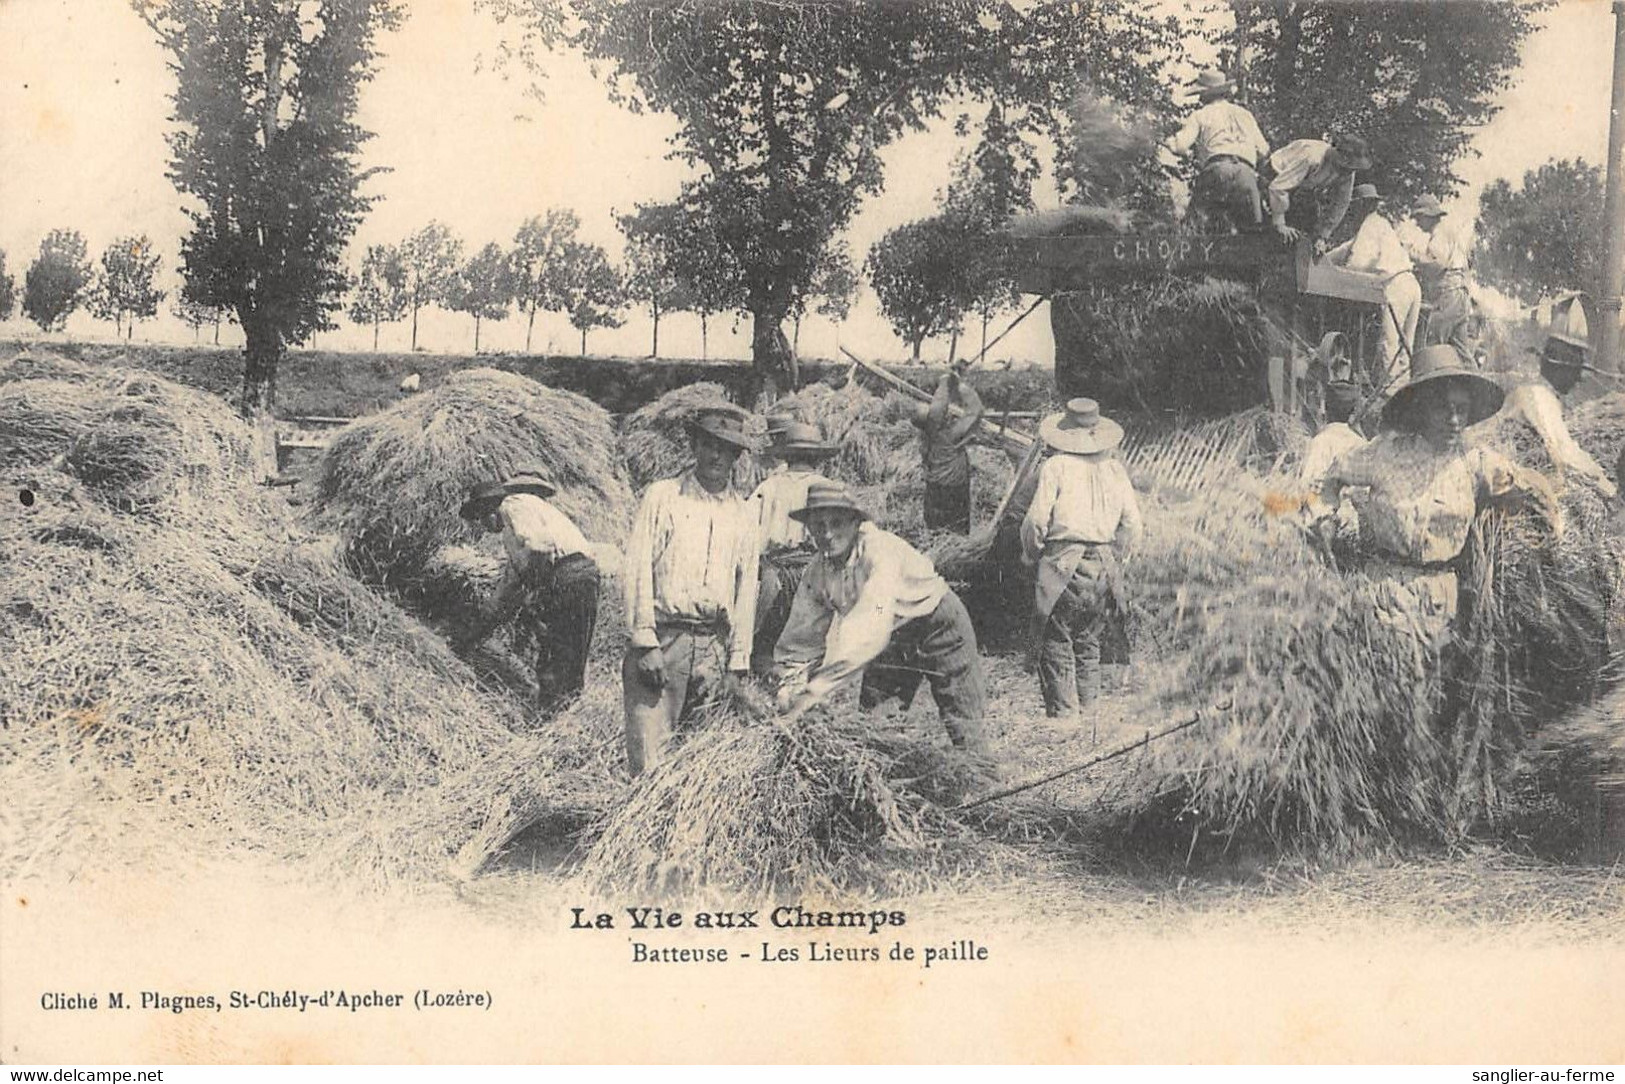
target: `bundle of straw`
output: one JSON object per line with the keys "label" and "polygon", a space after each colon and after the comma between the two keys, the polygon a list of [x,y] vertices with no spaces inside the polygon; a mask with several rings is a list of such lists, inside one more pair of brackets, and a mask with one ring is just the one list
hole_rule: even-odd
{"label": "bundle of straw", "polygon": [[1154,160],[1157,143],[1154,122],[1148,114],[1119,104],[1086,89],[1075,96],[1067,111],[1068,125],[1065,133],[1069,169],[1066,179],[1072,182],[1082,203],[1099,206],[1144,202],[1146,189],[1158,183],[1162,175]]}

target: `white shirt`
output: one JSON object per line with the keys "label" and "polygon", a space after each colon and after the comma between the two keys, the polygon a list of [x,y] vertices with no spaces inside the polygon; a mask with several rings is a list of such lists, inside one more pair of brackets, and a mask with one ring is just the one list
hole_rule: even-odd
{"label": "white shirt", "polygon": [[1053,454],[1041,467],[1035,493],[1020,532],[1024,556],[1029,563],[1036,563],[1047,542],[1132,543],[1141,534],[1142,522],[1137,499],[1123,462],[1110,453],[1085,454]]}
{"label": "white shirt", "polygon": [[759,540],[764,554],[803,547],[809,540],[802,522],[790,517],[790,513],[805,507],[808,488],[813,481],[828,481],[823,476],[809,469],[792,470],[782,466],[768,476],[755,490],[750,502],[756,516]]}
{"label": "white shirt", "polygon": [[518,493],[507,496],[498,506],[497,515],[502,526],[501,539],[509,558],[510,569],[523,570],[536,555],[550,563],[574,554],[591,554],[590,545],[575,524],[565,515],[541,497],[531,494]]}
{"label": "white shirt", "polygon": [[1167,147],[1176,154],[1193,157],[1199,168],[1215,155],[1232,155],[1254,166],[1269,154],[1269,147],[1253,115],[1249,110],[1226,99],[1217,99],[1197,108],[1168,142]]}
{"label": "white shirt", "polygon": [[1372,212],[1363,219],[1353,239],[1331,251],[1329,258],[1335,263],[1341,263],[1350,270],[1376,273],[1388,277],[1411,271],[1412,261],[1393,226],[1380,212]]}

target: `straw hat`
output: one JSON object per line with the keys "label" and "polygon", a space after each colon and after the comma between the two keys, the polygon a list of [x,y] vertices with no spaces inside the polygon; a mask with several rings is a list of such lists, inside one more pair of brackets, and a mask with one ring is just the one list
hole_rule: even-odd
{"label": "straw hat", "polygon": [[813,457],[825,457],[833,455],[838,451],[837,447],[823,441],[823,434],[816,424],[793,420],[780,430],[770,449],[773,454],[781,456],[789,454]]}
{"label": "straw hat", "polygon": [[1378,201],[1382,198],[1374,184],[1363,183],[1353,187],[1351,195],[1351,202],[1356,202],[1364,200]]}
{"label": "straw hat", "polygon": [[545,498],[552,496],[558,489],[540,468],[531,467],[520,470],[502,482],[486,482],[476,485],[460,508],[459,513],[464,519],[475,520],[481,519],[505,498],[515,494],[526,493]]}
{"label": "straw hat", "polygon": [[1048,446],[1063,453],[1088,454],[1103,452],[1119,446],[1123,437],[1123,429],[1115,422],[1102,416],[1097,401],[1087,398],[1076,398],[1067,402],[1065,411],[1045,417],[1039,428],[1039,436]]}
{"label": "straw hat", "polygon": [[1223,73],[1216,69],[1203,69],[1189,86],[1203,96],[1226,92],[1234,88],[1235,84],[1233,80],[1227,78]]}
{"label": "straw hat", "polygon": [[829,510],[846,511],[868,521],[872,517],[859,505],[848,488],[840,483],[821,479],[809,483],[806,503],[803,507],[788,513],[790,517],[804,523],[813,512]]}
{"label": "straw hat", "polygon": [[745,431],[746,416],[743,411],[732,407],[707,407],[697,412],[687,421],[688,429],[702,431],[723,442],[743,450],[751,450],[753,444]]}
{"label": "straw hat", "polygon": [[1352,171],[1364,171],[1372,168],[1373,163],[1367,142],[1362,137],[1344,133],[1332,134],[1330,141],[1332,149],[1330,156],[1335,164]]}
{"label": "straw hat", "polygon": [[1436,344],[1418,351],[1411,362],[1411,379],[1393,395],[1382,411],[1382,423],[1390,428],[1413,429],[1415,412],[1422,402],[1452,386],[1464,387],[1472,394],[1472,415],[1467,424],[1475,424],[1495,414],[1504,402],[1504,391],[1498,384],[1479,374],[1457,348],[1449,344]]}
{"label": "straw hat", "polygon": [[1425,194],[1416,201],[1411,213],[1413,218],[1423,218],[1427,217],[1442,218],[1446,214],[1437,198],[1430,194]]}

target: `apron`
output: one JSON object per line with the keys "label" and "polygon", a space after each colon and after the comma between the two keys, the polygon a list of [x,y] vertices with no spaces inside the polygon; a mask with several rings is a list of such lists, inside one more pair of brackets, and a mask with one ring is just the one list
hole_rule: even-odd
{"label": "apron", "polygon": [[1105,545],[1079,542],[1061,542],[1046,545],[1037,569],[1035,585],[1035,603],[1031,631],[1034,644],[1041,640],[1044,629],[1055,606],[1071,581],[1080,563],[1086,558],[1093,556],[1105,556],[1109,548]]}

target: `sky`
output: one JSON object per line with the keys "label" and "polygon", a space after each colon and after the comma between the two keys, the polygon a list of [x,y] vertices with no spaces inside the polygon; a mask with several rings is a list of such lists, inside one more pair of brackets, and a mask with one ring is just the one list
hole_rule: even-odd
{"label": "sky", "polygon": [[[364,151],[364,164],[388,167],[366,189],[381,198],[351,244],[355,263],[367,244],[398,241],[434,218],[446,222],[472,252],[491,240],[507,245],[523,220],[558,206],[574,209],[583,221],[582,235],[618,255],[621,244],[613,215],[676,195],[688,167],[668,157],[671,117],[631,114],[610,102],[601,83],[580,59],[563,54],[550,61],[542,102],[528,95],[529,76],[490,64],[502,32],[468,0],[405,0],[410,14],[402,29],[383,38],[380,71],[363,90],[360,123],[376,134]],[[188,221],[167,175],[166,131],[172,82],[165,55],[125,0],[0,0],[0,249],[18,286],[44,235],[56,226],[80,230],[93,259],[116,237],[146,232],[164,258],[161,276],[178,291],[177,252]],[[1448,208],[1471,211],[1484,184],[1503,176],[1515,179],[1551,157],[1605,160],[1614,26],[1608,0],[1561,0],[1525,46],[1524,63],[1499,115],[1475,136],[1476,158],[1457,165],[1469,184]],[[906,137],[884,150],[886,191],[865,201],[846,236],[858,261],[887,229],[931,213],[958,145],[947,117],[931,130]],[[873,358],[905,356],[867,289],[843,326],[813,316],[804,323],[799,347],[804,355],[834,357],[842,345]],[[421,319],[419,346],[434,351],[468,352],[472,346],[472,318],[427,309]],[[1042,311],[1011,333],[992,356],[1048,365],[1054,351]],[[638,356],[650,351],[648,315],[629,310],[624,328],[592,332],[589,352]],[[661,321],[661,356],[699,356],[698,318],[676,313]],[[580,337],[560,315],[540,315],[532,346],[539,352],[576,353]],[[710,356],[749,356],[749,321],[711,320]],[[525,322],[512,318],[482,326],[482,350],[522,350]],[[136,327],[136,338],[186,343],[193,334],[166,314]],[[371,332],[344,324],[313,343],[323,349],[370,348]],[[78,339],[111,337],[112,326],[80,312],[70,319],[66,335]],[[404,351],[409,331],[405,323],[384,327],[380,348]],[[30,335],[38,330],[17,314],[0,332]],[[926,357],[946,355],[945,339],[927,343]],[[1040,204],[1057,204],[1052,185],[1042,184]],[[239,343],[234,328],[221,341]]]}

